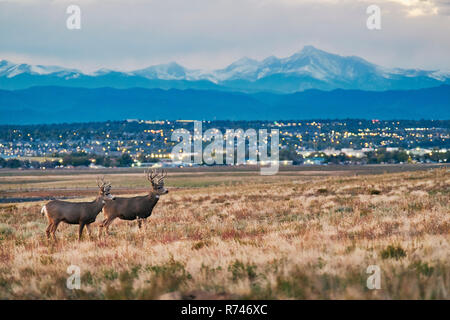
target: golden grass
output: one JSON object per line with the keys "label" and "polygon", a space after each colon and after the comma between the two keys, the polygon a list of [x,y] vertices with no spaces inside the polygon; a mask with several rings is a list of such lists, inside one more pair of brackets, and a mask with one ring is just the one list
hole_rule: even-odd
{"label": "golden grass", "polygon": [[[202,298],[325,299],[448,299],[450,295],[450,174],[447,168],[424,171],[374,175],[305,177],[297,173],[285,173],[281,176],[263,177],[256,174],[180,174],[167,177],[168,185],[180,187],[161,198],[152,215],[140,231],[135,222],[115,221],[111,228],[109,236],[101,239],[85,237],[80,244],[77,240],[77,227],[60,224],[57,244],[45,239],[46,220],[40,215],[41,202],[0,205],[0,299],[77,299],[81,298],[110,299]],[[79,188],[93,187],[92,176],[13,177],[19,182],[2,188],[31,188],[22,182],[38,179],[33,188],[51,188],[72,185]],[[144,187],[145,182],[140,175],[118,174],[110,177],[114,187]],[[81,290],[66,289],[67,268],[70,264],[81,267]],[[381,290],[369,290],[366,286],[368,265],[378,265],[381,269]],[[100,213],[96,224],[103,219]]]}

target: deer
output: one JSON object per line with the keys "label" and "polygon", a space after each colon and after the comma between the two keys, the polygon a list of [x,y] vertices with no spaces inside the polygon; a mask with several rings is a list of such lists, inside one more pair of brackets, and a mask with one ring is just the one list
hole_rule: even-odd
{"label": "deer", "polygon": [[150,182],[152,187],[148,195],[126,198],[121,198],[117,197],[114,201],[107,202],[103,209],[103,213],[105,218],[99,226],[99,236],[101,236],[104,227],[107,234],[109,227],[116,218],[123,220],[137,220],[139,229],[141,229],[142,221],[146,220],[152,213],[153,209],[159,200],[160,196],[168,193],[169,192],[164,186],[164,180],[167,174],[163,169],[161,173],[157,173],[153,168],[151,172],[148,170],[143,173]]}
{"label": "deer", "polygon": [[101,179],[97,178],[97,183],[99,190],[96,199],[91,202],[80,202],[76,203],[58,200],[53,200],[44,205],[41,210],[41,214],[47,218],[49,224],[46,230],[47,240],[52,235],[54,241],[56,241],[55,233],[59,224],[62,222],[69,224],[79,224],[78,240],[81,241],[82,233],[85,225],[87,229],[90,237],[91,233],[89,226],[91,223],[95,222],[96,218],[106,203],[114,200],[116,197],[110,194],[111,184],[104,181],[104,176]]}

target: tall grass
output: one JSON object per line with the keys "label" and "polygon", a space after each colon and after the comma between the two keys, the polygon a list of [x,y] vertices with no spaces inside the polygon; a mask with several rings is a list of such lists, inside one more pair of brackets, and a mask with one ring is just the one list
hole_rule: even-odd
{"label": "tall grass", "polygon": [[[428,171],[345,177],[327,176],[308,178],[293,173],[282,178],[243,177],[233,183],[216,184],[217,176],[203,177],[201,184],[193,185],[194,176],[178,177],[175,183],[184,186],[161,198],[152,215],[139,231],[135,222],[115,221],[111,228],[111,235],[105,238],[86,239],[78,243],[76,226],[61,225],[57,233],[59,241],[54,243],[45,239],[46,220],[39,214],[42,201],[0,206],[0,299],[149,299],[167,298],[325,299],[448,299],[450,294],[450,175],[447,169]],[[67,268],[71,265],[79,266],[81,271],[81,290],[66,289]],[[371,290],[366,287],[369,265],[378,265],[381,270],[381,290]],[[134,185],[136,176],[124,173],[115,177],[117,187]],[[49,180],[47,186],[55,183]],[[96,223],[102,220],[102,213]]]}

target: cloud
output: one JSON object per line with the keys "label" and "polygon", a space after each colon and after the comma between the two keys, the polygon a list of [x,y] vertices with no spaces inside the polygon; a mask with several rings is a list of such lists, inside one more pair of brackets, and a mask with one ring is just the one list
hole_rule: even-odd
{"label": "cloud", "polygon": [[338,6],[346,6],[357,3],[363,3],[368,5],[373,4],[381,6],[393,4],[397,4],[403,6],[404,8],[403,12],[408,16],[417,16],[443,14],[447,14],[450,7],[450,0],[376,0],[378,1],[370,0],[255,0],[254,3],[261,5],[275,4],[289,6],[317,5]]}
{"label": "cloud", "polygon": [[[379,64],[389,66],[450,69],[448,55],[450,51],[448,1],[438,0],[429,1],[409,0],[256,0],[135,0],[123,1],[77,0],[28,0],[10,1],[0,0],[0,57],[22,62],[63,65],[89,71],[102,67],[129,70],[172,61],[176,61],[191,68],[220,68],[244,56],[261,59],[271,55],[287,56],[299,50],[305,45],[311,44],[328,51],[349,55],[357,55]],[[382,30],[370,32],[366,27],[366,7],[374,2],[382,8]],[[80,5],[82,17],[82,30],[66,30],[66,7],[73,3]]]}
{"label": "cloud", "polygon": [[446,0],[386,0],[383,2],[387,4],[391,3],[395,3],[403,6],[404,8],[403,12],[409,17],[429,16],[438,15],[449,15],[450,1]]}

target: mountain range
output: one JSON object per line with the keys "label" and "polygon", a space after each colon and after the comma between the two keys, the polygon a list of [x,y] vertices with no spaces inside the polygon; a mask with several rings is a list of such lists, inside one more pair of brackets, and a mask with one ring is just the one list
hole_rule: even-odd
{"label": "mountain range", "polygon": [[54,86],[96,88],[108,87],[125,89],[137,87],[155,89],[184,89],[230,91],[249,93],[263,92],[282,93],[292,93],[311,89],[328,90],[340,89],[380,91],[391,90],[408,90],[434,87],[444,84],[450,84],[450,73],[437,70],[403,69],[382,67],[355,56],[342,56],[326,52],[311,46],[305,46],[303,49],[286,58],[269,57],[260,61],[244,57],[222,69],[210,71],[188,69],[174,62],[132,71],[124,71],[101,69],[91,73],[84,73],[79,70],[53,66],[18,64],[5,60],[0,60],[0,89],[14,90],[38,86]]}
{"label": "mountain range", "polygon": [[290,94],[279,94],[267,92],[253,93],[232,92],[216,90],[171,89],[167,90],[140,88],[119,89],[115,88],[79,88],[43,86],[17,90],[0,90],[0,124],[26,124],[83,122],[130,119],[148,119],[245,120],[336,119],[356,118],[365,119],[408,119],[412,120],[429,119],[450,120],[450,85],[442,85],[438,87],[410,90],[369,91],[336,89],[331,91],[323,91],[312,89]]}
{"label": "mountain range", "polygon": [[307,46],[287,58],[269,57],[260,61],[248,58],[243,58],[222,69],[210,71],[188,69],[174,62],[127,72],[107,69],[101,69],[91,73],[84,73],[78,70],[55,66],[17,64],[4,60],[0,60],[0,124],[21,124],[79,122],[136,118],[143,119],[263,120],[364,118],[369,119],[450,119],[450,73],[436,70],[403,69],[382,67],[355,56],[346,57],[326,52],[311,46]]}

